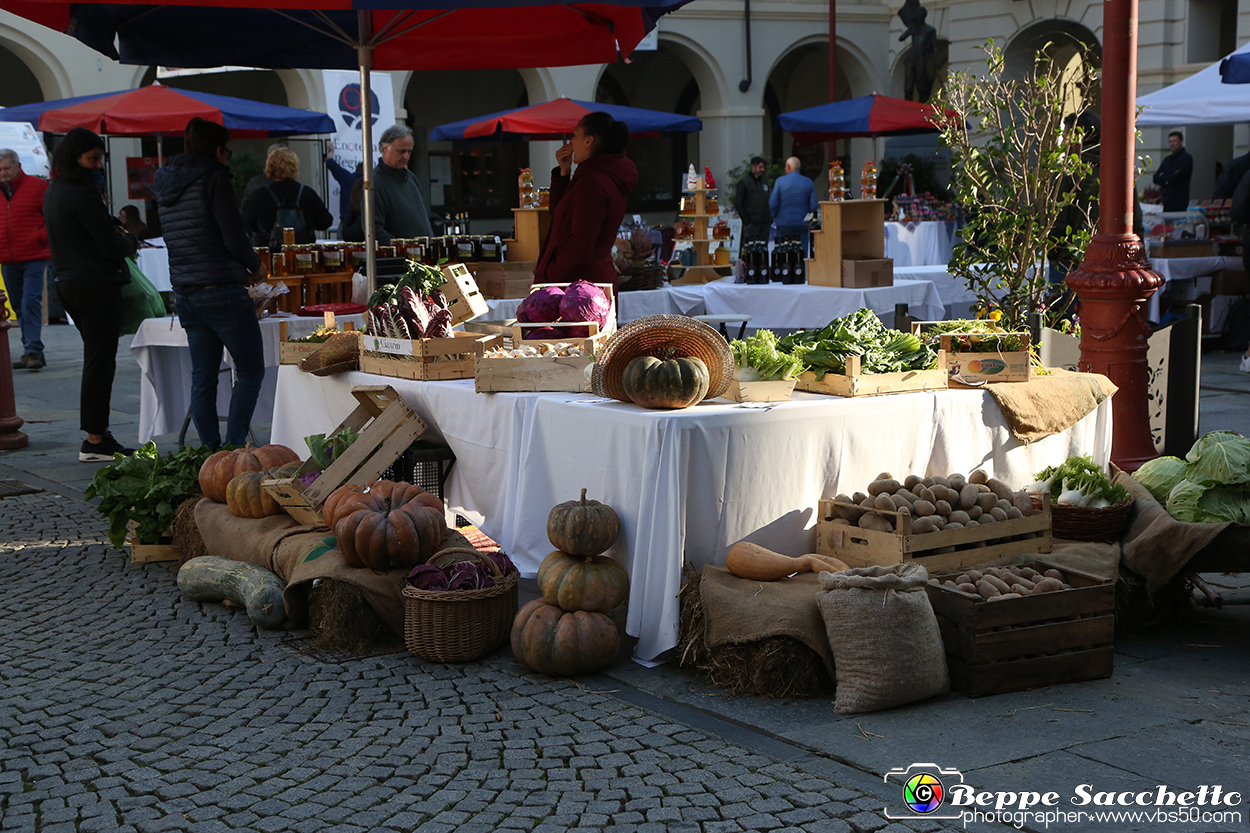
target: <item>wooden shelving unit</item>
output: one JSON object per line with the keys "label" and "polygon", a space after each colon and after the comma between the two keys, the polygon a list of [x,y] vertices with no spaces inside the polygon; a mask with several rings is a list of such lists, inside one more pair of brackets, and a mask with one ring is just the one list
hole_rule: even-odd
{"label": "wooden shelving unit", "polygon": [[885,200],[869,200],[847,200],[839,202],[824,201],[820,203],[822,229],[812,232],[814,257],[807,259],[808,283],[814,285],[843,287],[843,259],[859,260],[884,259],[884,242]]}
{"label": "wooden shelving unit", "polygon": [[699,177],[696,188],[682,193],[693,195],[695,211],[693,214],[680,214],[678,219],[690,220],[694,227],[694,239],[687,238],[676,242],[693,242],[696,262],[694,266],[669,266],[673,269],[681,269],[682,273],[680,277],[671,281],[672,285],[685,285],[704,284],[718,279],[723,276],[712,264],[712,259],[709,247],[712,242],[725,242],[715,240],[709,236],[709,218],[716,216],[707,213],[708,192],[704,177]]}
{"label": "wooden shelving unit", "polygon": [[507,240],[507,261],[537,262],[550,230],[551,214],[549,208],[513,208],[514,218],[515,238]]}

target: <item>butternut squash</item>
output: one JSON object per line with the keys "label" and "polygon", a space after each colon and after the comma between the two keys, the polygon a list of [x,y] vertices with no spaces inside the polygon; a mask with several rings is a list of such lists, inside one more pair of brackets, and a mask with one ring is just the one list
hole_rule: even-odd
{"label": "butternut squash", "polygon": [[734,576],[759,581],[771,581],[785,578],[791,574],[805,572],[839,571],[849,569],[848,565],[833,556],[814,554],[793,557],[778,553],[748,542],[740,542],[731,547],[726,557],[726,567]]}

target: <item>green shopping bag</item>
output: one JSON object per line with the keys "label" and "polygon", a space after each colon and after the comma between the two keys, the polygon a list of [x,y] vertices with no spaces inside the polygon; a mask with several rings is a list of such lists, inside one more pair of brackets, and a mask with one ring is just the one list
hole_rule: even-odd
{"label": "green shopping bag", "polygon": [[120,321],[120,332],[124,335],[136,333],[143,321],[148,318],[163,317],[166,313],[165,303],[160,293],[138,267],[135,260],[127,258],[130,277],[130,282],[124,285],[121,290],[122,310]]}

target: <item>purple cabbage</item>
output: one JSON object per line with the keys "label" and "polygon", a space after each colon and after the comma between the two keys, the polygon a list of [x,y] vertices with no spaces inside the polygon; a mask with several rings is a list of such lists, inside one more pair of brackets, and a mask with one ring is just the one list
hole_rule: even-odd
{"label": "purple cabbage", "polygon": [[537,323],[554,322],[560,320],[564,290],[550,286],[541,288],[533,292],[524,299],[518,307],[516,315],[519,323]]}
{"label": "purple cabbage", "polygon": [[422,564],[413,568],[408,577],[409,583],[416,588],[422,590],[448,590],[448,577],[439,567],[428,564]]}
{"label": "purple cabbage", "polygon": [[522,330],[523,340],[530,341],[558,341],[562,338],[568,336],[567,328],[543,327],[537,328],[526,328]]}
{"label": "purple cabbage", "polygon": [[484,554],[494,562],[504,577],[517,571],[517,569],[507,554],[501,551],[495,552],[488,552]]}
{"label": "purple cabbage", "polygon": [[567,322],[596,322],[601,330],[606,326],[611,308],[611,301],[600,287],[584,280],[579,280],[574,282],[566,289],[560,302],[559,313],[559,320]]}

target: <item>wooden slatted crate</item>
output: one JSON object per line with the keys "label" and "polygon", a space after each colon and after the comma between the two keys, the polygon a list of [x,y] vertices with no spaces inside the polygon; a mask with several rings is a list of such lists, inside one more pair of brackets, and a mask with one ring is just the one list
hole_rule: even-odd
{"label": "wooden slatted crate", "polygon": [[138,542],[137,533],[137,524],[133,520],[129,524],[129,534],[128,543],[131,553],[131,563],[171,562],[180,560],[181,556],[180,551],[172,544],[173,536],[172,529],[166,529],[157,543],[153,544],[143,544]]}
{"label": "wooden slatted crate", "polygon": [[[951,383],[964,383],[976,386],[988,382],[1027,382],[1032,378],[1031,337],[1028,331],[996,334],[970,333],[946,333],[941,336],[941,348],[947,352],[947,367]],[[993,337],[997,335],[1014,336],[1022,340],[1023,350],[1017,351],[976,352],[958,350],[956,340],[968,336],[980,336]],[[938,322],[916,321],[912,323],[912,334],[920,335],[929,326]]]}
{"label": "wooden slatted crate", "polygon": [[453,264],[442,267],[445,281],[440,290],[446,300],[451,313],[453,326],[479,317],[489,312],[489,305],[480,291],[471,271],[465,264]]}
{"label": "wooden slatted crate", "polygon": [[937,366],[931,370],[876,374],[862,374],[860,357],[847,357],[846,372],[842,374],[827,372],[822,379],[817,380],[814,371],[806,371],[799,376],[796,388],[803,391],[847,397],[872,396],[921,391],[944,390],[948,389],[947,357],[944,351],[939,350]]}
{"label": "wooden slatted crate", "polygon": [[360,370],[376,375],[420,381],[436,381],[474,378],[476,360],[483,356],[487,348],[499,340],[498,336],[461,332],[454,332],[452,338],[397,339],[362,335]]}
{"label": "wooden slatted crate", "polygon": [[[589,392],[592,388],[585,369],[594,363],[594,357],[608,337],[607,333],[599,333],[589,338],[575,340],[581,343],[582,355],[577,357],[533,357],[525,358],[503,357],[483,357],[476,359],[475,384],[477,392]],[[543,342],[528,341],[523,343],[541,347]],[[513,344],[519,344],[519,331],[514,334]]]}
{"label": "wooden slatted crate", "polygon": [[[305,358],[320,349],[323,343],[318,343],[295,341],[289,341],[288,321],[279,321],[279,365],[297,365]],[[336,324],[335,314],[327,311],[324,315],[324,326],[328,328],[334,328]],[[344,331],[353,331],[355,327],[354,322],[345,322]]]}

